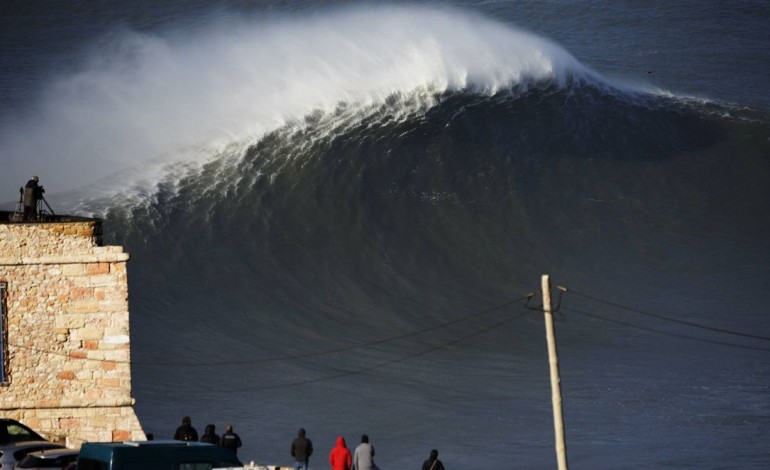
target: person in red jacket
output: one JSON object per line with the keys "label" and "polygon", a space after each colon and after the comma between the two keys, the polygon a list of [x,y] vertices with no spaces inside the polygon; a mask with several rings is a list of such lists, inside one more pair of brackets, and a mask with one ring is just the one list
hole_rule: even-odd
{"label": "person in red jacket", "polygon": [[351,470],[352,460],[350,451],[346,446],[345,440],[343,436],[339,436],[336,442],[336,446],[330,451],[329,462],[332,470]]}

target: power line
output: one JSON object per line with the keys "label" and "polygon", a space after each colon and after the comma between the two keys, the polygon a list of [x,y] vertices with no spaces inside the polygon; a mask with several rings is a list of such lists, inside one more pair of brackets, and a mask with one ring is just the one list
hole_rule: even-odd
{"label": "power line", "polygon": [[770,348],[750,346],[702,338],[675,333],[653,328],[637,325],[619,320],[614,319],[572,308],[562,306],[562,309],[568,311],[600,320],[641,330],[689,340],[738,348],[745,349],[770,352]]}
{"label": "power line", "polygon": [[37,353],[64,357],[71,359],[143,366],[184,367],[207,367],[218,366],[251,365],[311,358],[334,354],[342,352],[375,346],[418,335],[446,327],[488,314],[512,305],[523,300],[527,300],[530,296],[523,296],[462,317],[458,319],[446,322],[418,330],[369,342],[321,351],[302,354],[285,354],[269,358],[236,361],[202,362],[191,363],[187,362],[162,362],[157,361],[149,362],[107,359],[73,356],[71,352],[62,352],[35,348],[9,342],[6,344],[21,349],[25,349]]}
{"label": "power line", "polygon": [[379,340],[330,349],[322,351],[299,354],[285,354],[269,358],[237,361],[206,362],[190,363],[158,362],[133,362],[138,365],[188,367],[201,367],[239,365],[251,365],[311,358],[335,354],[347,351],[371,347],[419,335],[466,321],[477,318],[512,305],[527,298],[524,296],[519,298],[470,314],[461,318],[399,335],[383,338]]}
{"label": "power line", "polygon": [[766,336],[747,333],[709,326],[698,323],[678,319],[663,315],[632,307],[627,306],[614,302],[598,298],[594,296],[569,289],[564,292],[567,292],[585,298],[592,301],[621,309],[638,314],[655,318],[670,322],[697,328],[741,337],[770,341],[770,337]]}
{"label": "power line", "polygon": [[423,351],[367,367],[342,372],[335,375],[300,381],[252,388],[236,389],[229,388],[227,392],[252,392],[292,387],[333,380],[349,376],[357,375],[386,367],[393,364],[405,362],[441,349],[454,345],[485,333],[524,316],[529,312],[524,312],[514,317],[503,320],[480,330],[452,341],[447,342],[430,348]]}

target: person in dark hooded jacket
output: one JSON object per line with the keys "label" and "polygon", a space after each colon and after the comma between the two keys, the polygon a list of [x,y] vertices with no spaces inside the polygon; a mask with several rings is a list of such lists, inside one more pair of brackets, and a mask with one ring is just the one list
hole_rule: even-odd
{"label": "person in dark hooded jacket", "polygon": [[343,436],[339,436],[336,442],[336,446],[330,451],[329,462],[332,470],[350,470],[352,463],[352,457],[349,449],[347,448],[345,440]]}
{"label": "person in dark hooded jacket", "polygon": [[28,181],[23,190],[23,207],[24,211],[23,216],[23,221],[33,221],[37,216],[37,202],[43,198],[44,188],[38,184],[39,180],[38,176],[35,175]]}
{"label": "person in dark hooded jacket", "polygon": [[306,433],[304,428],[299,428],[298,435],[293,441],[291,447],[291,454],[295,461],[294,464],[294,470],[302,469],[307,470],[309,459],[313,452],[313,448],[312,441],[306,437]]}
{"label": "person in dark hooded jacket", "polygon": [[438,460],[438,451],[434,448],[430,453],[429,459],[423,462],[422,470],[445,470],[444,466],[440,460]]}
{"label": "person in dark hooded jacket", "polygon": [[198,435],[197,430],[193,427],[191,423],[191,419],[188,415],[182,418],[182,423],[176,430],[173,439],[183,441],[198,441]]}
{"label": "person in dark hooded jacket", "polygon": [[200,439],[200,442],[210,443],[218,446],[220,437],[216,434],[215,429],[216,429],[214,424],[210,424],[206,426],[204,434]]}

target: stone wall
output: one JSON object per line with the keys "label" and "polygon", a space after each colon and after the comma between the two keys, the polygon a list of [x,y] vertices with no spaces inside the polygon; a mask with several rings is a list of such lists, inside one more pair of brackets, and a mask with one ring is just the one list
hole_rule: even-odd
{"label": "stone wall", "polygon": [[84,441],[144,440],[145,436],[132,407],[130,363],[128,292],[126,266],[129,256],[118,246],[99,246],[100,221],[91,219],[71,222],[22,223],[0,223],[0,282],[6,283],[7,369],[6,383],[0,385],[0,416],[18,419],[53,440],[64,441],[75,447]]}

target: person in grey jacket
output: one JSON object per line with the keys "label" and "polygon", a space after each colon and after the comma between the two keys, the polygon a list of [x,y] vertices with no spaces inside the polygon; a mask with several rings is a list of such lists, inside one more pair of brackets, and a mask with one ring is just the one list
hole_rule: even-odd
{"label": "person in grey jacket", "polygon": [[361,443],[356,448],[354,453],[353,462],[354,468],[357,470],[376,470],[377,468],[373,460],[375,453],[374,447],[370,444],[368,435],[364,434],[361,437]]}

